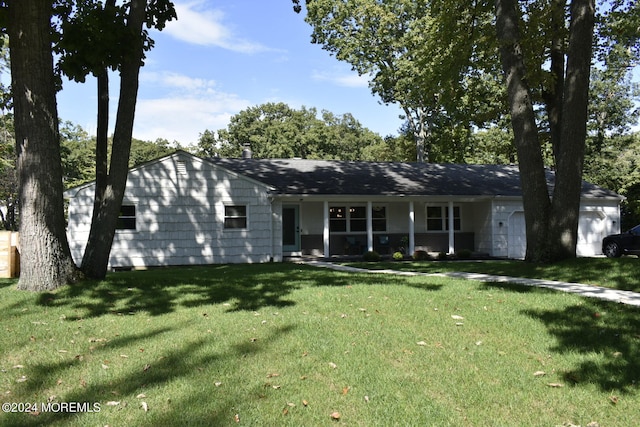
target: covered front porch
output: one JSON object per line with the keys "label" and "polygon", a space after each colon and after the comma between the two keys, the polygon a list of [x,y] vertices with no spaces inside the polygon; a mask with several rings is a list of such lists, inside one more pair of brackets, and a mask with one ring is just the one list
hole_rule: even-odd
{"label": "covered front porch", "polygon": [[410,255],[419,250],[452,254],[464,249],[471,251],[482,250],[483,230],[489,222],[491,201],[424,199],[406,200],[347,200],[343,199],[282,201],[282,239],[284,256],[308,255],[327,258],[334,256],[360,255],[368,251],[375,251],[381,254],[391,254],[397,251]]}

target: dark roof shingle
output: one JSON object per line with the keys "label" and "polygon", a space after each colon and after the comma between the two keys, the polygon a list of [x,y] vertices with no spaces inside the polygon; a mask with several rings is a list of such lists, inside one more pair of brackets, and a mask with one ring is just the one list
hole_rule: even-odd
{"label": "dark roof shingle", "polygon": [[[517,166],[383,162],[366,162],[290,159],[239,159],[213,158],[208,160],[214,164],[271,186],[276,194],[285,195],[351,195],[370,196],[379,195],[390,196],[394,195],[417,196],[521,196],[520,177]],[[619,197],[616,193],[583,181],[582,195],[588,197]],[[547,176],[551,192],[554,179],[554,172],[548,172]]]}

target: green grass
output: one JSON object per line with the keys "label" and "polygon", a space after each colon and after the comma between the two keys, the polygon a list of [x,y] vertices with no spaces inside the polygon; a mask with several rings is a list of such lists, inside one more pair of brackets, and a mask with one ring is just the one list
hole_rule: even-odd
{"label": "green grass", "polygon": [[[0,402],[98,402],[101,412],[74,414],[0,414],[0,425],[109,426],[342,425],[523,426],[586,425],[594,420],[601,426],[634,426],[640,424],[640,311],[635,308],[542,289],[441,278],[351,274],[291,264],[266,264],[180,268],[110,274],[106,280],[67,287],[53,293],[38,294],[16,291],[13,281],[0,281]],[[331,420],[332,412],[340,412],[340,420]]]}
{"label": "green grass", "polygon": [[640,261],[636,256],[616,259],[600,258],[578,258],[553,264],[543,265],[510,260],[468,261],[435,261],[366,263],[360,262],[344,263],[351,266],[372,269],[390,269],[430,273],[449,272],[469,272],[562,281],[597,285],[614,289],[635,291],[640,293]]}

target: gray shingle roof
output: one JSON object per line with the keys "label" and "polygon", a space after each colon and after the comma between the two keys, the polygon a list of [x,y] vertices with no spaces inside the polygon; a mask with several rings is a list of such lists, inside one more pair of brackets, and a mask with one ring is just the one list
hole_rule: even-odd
{"label": "gray shingle roof", "polygon": [[[413,163],[385,162],[360,162],[292,159],[228,159],[214,158],[208,160],[214,164],[274,187],[274,194],[287,195],[349,195],[372,196],[377,195],[390,196],[394,195],[417,196],[521,196],[519,169],[515,166]],[[583,181],[582,193],[583,197],[619,197],[616,193]],[[547,176],[551,192],[554,179],[554,172],[548,172]]]}

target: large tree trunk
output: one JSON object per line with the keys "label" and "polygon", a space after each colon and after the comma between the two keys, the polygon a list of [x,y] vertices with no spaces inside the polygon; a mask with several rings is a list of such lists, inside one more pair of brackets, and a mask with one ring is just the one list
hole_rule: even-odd
{"label": "large tree trunk", "polygon": [[[550,262],[576,256],[577,236],[585,145],[589,79],[595,11],[594,0],[574,0],[571,4],[571,21],[566,72],[562,71],[564,60],[560,57],[562,43],[558,37],[560,17],[554,14],[554,33],[552,49],[552,72],[557,75],[555,88],[549,92],[547,98],[556,163],[556,177],[552,201],[548,194],[544,168],[530,92],[525,80],[526,70],[522,55],[518,25],[520,14],[518,0],[496,0],[496,24],[503,70],[505,74],[516,147],[517,147],[523,192],[527,240],[526,260],[537,262]],[[554,1],[554,13],[558,14],[563,8],[564,1]]]}
{"label": "large tree trunk", "polygon": [[505,76],[515,144],[518,155],[525,216],[527,242],[526,259],[530,261],[540,261],[546,257],[546,244],[548,240],[549,221],[551,210],[551,203],[549,198],[543,158],[541,152],[534,112],[529,88],[526,82],[526,71],[522,54],[518,24],[520,18],[517,0],[496,0],[496,25],[499,42],[502,65]]}
{"label": "large tree trunk", "polygon": [[62,285],[73,282],[81,277],[71,257],[65,230],[62,172],[57,110],[50,31],[51,3],[43,0],[9,1],[9,27],[12,85],[14,101],[16,145],[17,153],[17,170],[19,179],[21,272],[18,288],[36,291],[52,290]]}
{"label": "large tree trunk", "polygon": [[562,259],[576,256],[580,201],[586,136],[587,132],[586,125],[588,113],[588,99],[595,11],[594,0],[574,0],[571,4],[571,16],[570,35],[567,56],[567,64],[563,100],[561,135],[556,157],[557,172],[552,207],[551,235],[555,238],[552,255],[553,259]]}
{"label": "large tree trunk", "polygon": [[96,185],[96,193],[91,228],[81,267],[83,271],[88,277],[100,279],[106,275],[109,257],[126,184],[135,111],[139,81],[139,72],[142,62],[143,49],[142,40],[139,36],[144,22],[147,2],[143,0],[132,0],[127,26],[135,36],[134,42],[138,45],[132,50],[136,53],[125,59],[120,72],[120,90],[109,171],[103,186]]}
{"label": "large tree trunk", "polygon": [[549,123],[550,140],[553,148],[554,159],[557,155],[561,138],[562,111],[565,79],[565,14],[566,0],[552,0],[550,5],[551,9],[551,23],[550,72],[552,76],[553,82],[550,88],[543,91],[543,96]]}

